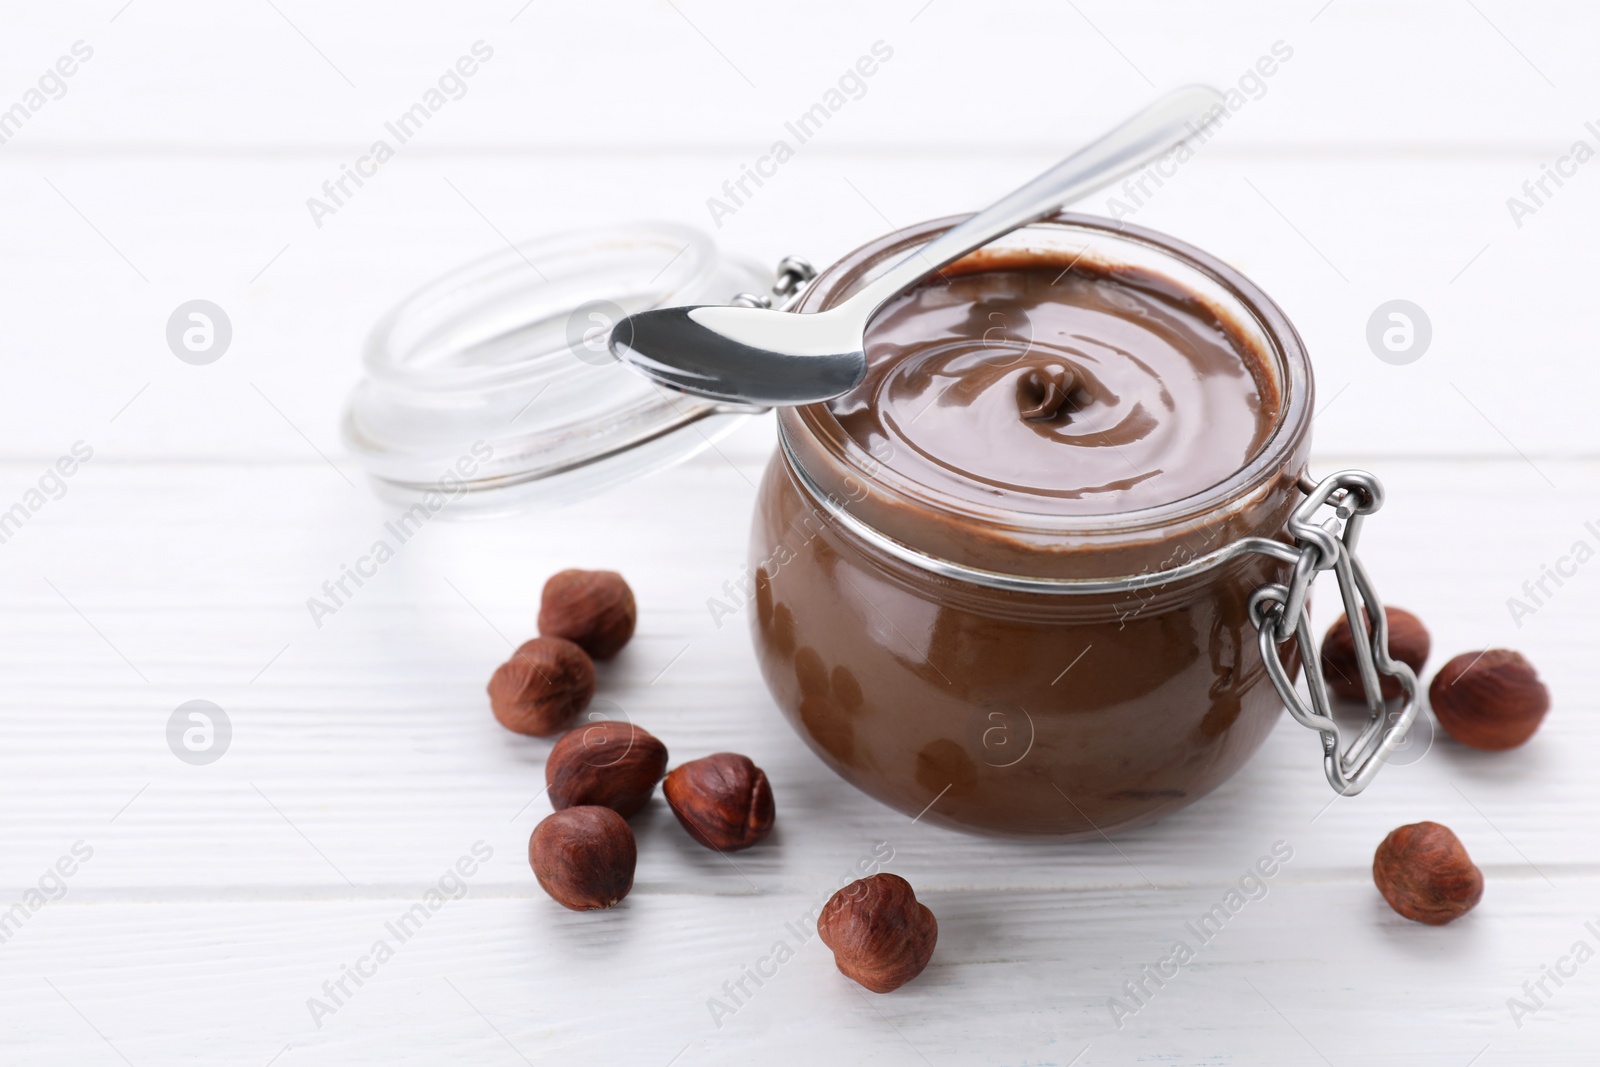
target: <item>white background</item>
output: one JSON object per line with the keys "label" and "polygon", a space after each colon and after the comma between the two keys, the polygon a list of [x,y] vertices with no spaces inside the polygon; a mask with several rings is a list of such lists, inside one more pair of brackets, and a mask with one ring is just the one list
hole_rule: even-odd
{"label": "white background", "polygon": [[[1600,120],[1599,13],[1578,2],[894,2],[766,7],[712,0],[312,4],[301,0],[6,4],[0,31],[0,108],[9,106],[80,39],[94,55],[0,150],[0,508],[9,507],[79,440],[94,456],[0,551],[0,880],[8,907],[81,840],[94,854],[0,949],[0,1059],[9,1064],[679,1063],[1592,1063],[1600,963],[1585,966],[1518,1028],[1506,1005],[1597,920],[1595,569],[1583,569],[1519,628],[1505,603],[1599,521],[1594,320],[1600,162],[1583,167],[1518,226],[1506,204]],[[1392,494],[1363,546],[1384,593],[1431,623],[1437,655],[1510,644],[1536,661],[1556,697],[1546,728],[1526,749],[1490,757],[1442,741],[1417,763],[1389,768],[1365,796],[1331,805],[1313,736],[1286,719],[1248,769],[1207,800],[1115,843],[1028,847],[955,835],[882,809],[833,778],[790,732],[765,696],[740,617],[717,629],[704,604],[740,571],[753,484],[772,444],[764,421],[682,468],[569,510],[485,523],[433,524],[319,630],[304,601],[370,544],[388,517],[340,447],[337,422],[367,326],[399,296],[447,267],[543,233],[642,217],[713,227],[706,203],[879,40],[893,59],[715,235],[725,249],[769,262],[795,252],[822,264],[891,227],[987,203],[1164,89],[1197,79],[1229,87],[1279,40],[1294,52],[1208,147],[1134,216],[1236,263],[1277,298],[1310,344],[1318,374],[1317,469],[1369,465]],[[684,759],[727,748],[750,753],[774,781],[780,829],[734,865],[687,840],[658,801],[636,821],[642,852],[635,892],[611,913],[569,914],[542,896],[524,862],[548,745],[501,731],[481,688],[511,643],[530,636],[543,577],[567,565],[622,569],[642,603],[639,637],[601,676],[602,692]],[[719,1028],[706,1007],[881,840],[941,922],[929,971],[893,996],[866,995],[842,979],[814,940]],[[1392,915],[1370,885],[1371,850],[1393,826],[1427,817],[1455,827],[1488,877],[1483,906],[1451,928],[1423,928]],[[1119,1031],[1107,1002],[1280,839],[1295,858],[1199,957]],[[319,228],[305,203],[480,39],[495,54],[414,140]],[[478,840],[494,850],[469,886],[319,1027],[306,1005]],[[171,310],[195,297],[218,302],[233,320],[232,348],[210,367],[180,363],[163,338]],[[176,705],[198,697],[225,707],[235,735],[222,760],[191,768],[167,750],[164,726]],[[1426,309],[1433,345],[1409,366],[1381,363],[1364,340],[1369,314],[1395,297]]]}

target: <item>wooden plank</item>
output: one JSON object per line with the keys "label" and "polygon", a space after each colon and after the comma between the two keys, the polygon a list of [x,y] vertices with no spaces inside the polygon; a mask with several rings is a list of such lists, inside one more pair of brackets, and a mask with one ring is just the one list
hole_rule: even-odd
{"label": "wooden plank", "polygon": [[[1583,939],[1593,948],[1593,877],[1559,882],[1498,878],[1479,910],[1449,929],[1425,928],[1394,916],[1364,878],[1308,883],[1292,871],[1299,858],[1203,941],[1190,927],[1225,897],[1231,882],[1150,889],[929,891],[921,895],[940,920],[940,942],[923,976],[888,997],[863,993],[837,974],[824,945],[794,932],[828,890],[700,897],[664,892],[646,875],[624,904],[607,913],[567,914],[549,900],[507,896],[476,885],[446,903],[402,943],[389,928],[427,891],[425,881],[375,900],[52,904],[4,948],[0,977],[10,1010],[1,1045],[13,1063],[41,1048],[70,1063],[119,1063],[107,1041],[131,1063],[242,1062],[431,1064],[447,1054],[492,1063],[798,1063],[828,1058],[887,1063],[1115,1064],[1151,1059],[1190,1064],[1445,1063],[1585,1063],[1595,1033],[1592,962],[1558,987],[1518,1027],[1506,1002]],[[1182,941],[1194,950],[1194,960],[1158,988],[1144,973]],[[1149,995],[1116,1025],[1111,999],[1132,1005],[1124,984],[1142,980]],[[370,977],[331,995],[322,987],[359,965]],[[781,966],[769,961],[780,941],[794,952]],[[371,953],[381,939],[393,952],[381,965]],[[769,975],[759,987],[743,975],[759,965]],[[515,865],[518,856],[497,854],[492,865]]]}
{"label": "wooden plank", "polygon": [[[88,159],[29,160],[0,170],[0,192],[15,209],[0,260],[0,295],[10,387],[0,398],[6,455],[49,462],[80,438],[111,459],[295,460],[340,454],[339,418],[369,325],[404,294],[450,267],[503,248],[501,234],[519,238],[652,216],[712,230],[705,202],[738,167],[738,156],[540,160],[468,156],[401,158],[318,230],[303,206],[339,160],[205,160],[140,157],[108,168]],[[1322,396],[1317,441],[1339,452],[1454,456],[1593,456],[1587,398],[1600,384],[1590,350],[1587,281],[1600,264],[1589,234],[1600,221],[1600,202],[1574,185],[1516,228],[1504,203],[1541,164],[1535,156],[1400,165],[1386,159],[1306,160],[1219,153],[1196,158],[1132,217],[1217,253],[1256,278],[1288,311],[1312,350]],[[768,264],[793,251],[822,264],[893,226],[972,207],[1047,164],[1049,153],[885,161],[819,152],[802,156],[715,232],[723,248]],[[233,346],[218,362],[200,368],[178,361],[167,348],[164,326],[175,307],[198,296],[219,303],[233,322]],[[1420,305],[1432,322],[1432,348],[1407,367],[1385,364],[1367,347],[1367,323],[1379,305],[1398,296]]]}
{"label": "wooden plank", "polygon": [[[1243,0],[1203,8],[1170,0],[1130,8],[1100,0],[1070,5],[1018,0],[980,7],[923,0],[864,6],[834,0],[797,12],[758,18],[731,0],[638,1],[559,8],[513,2],[391,6],[378,18],[362,5],[318,6],[298,1],[236,9],[190,1],[162,4],[78,3],[16,13],[1,49],[7,105],[81,39],[95,54],[27,123],[15,145],[41,151],[157,147],[188,152],[336,146],[344,156],[365,148],[481,39],[494,53],[460,88],[448,84],[421,137],[434,148],[467,145],[599,151],[738,145],[740,156],[765,149],[882,41],[893,55],[858,87],[847,81],[824,130],[830,144],[860,148],[1011,148],[1080,143],[1160,90],[1198,80],[1244,88],[1241,137],[1256,145],[1374,145],[1405,152],[1531,144],[1558,150],[1580,135],[1600,82],[1585,48],[1600,26],[1593,9],[1580,5],[1551,5],[1313,2],[1289,5]],[[1258,83],[1246,80],[1280,40],[1291,57]]]}

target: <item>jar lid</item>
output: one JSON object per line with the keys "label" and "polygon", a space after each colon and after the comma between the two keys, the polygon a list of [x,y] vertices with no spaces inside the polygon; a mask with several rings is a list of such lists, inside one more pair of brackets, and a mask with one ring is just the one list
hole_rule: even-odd
{"label": "jar lid", "polygon": [[733,431],[756,411],[667,391],[613,358],[608,345],[611,327],[626,315],[651,308],[729,302],[739,293],[765,291],[772,276],[750,262],[721,256],[708,234],[669,223],[641,223],[562,234],[521,243],[452,271],[414,292],[377,321],[363,351],[366,376],[350,396],[342,426],[345,443],[362,463],[382,498],[454,515],[512,510],[530,503],[566,502],[682,461]]}

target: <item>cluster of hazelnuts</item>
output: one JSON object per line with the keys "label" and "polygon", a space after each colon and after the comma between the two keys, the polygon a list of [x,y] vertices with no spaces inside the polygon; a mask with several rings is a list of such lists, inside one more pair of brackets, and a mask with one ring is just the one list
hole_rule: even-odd
{"label": "cluster of hazelnuts", "polygon": [[[1530,663],[1519,653],[1502,648],[1455,655],[1436,673],[1427,691],[1434,718],[1445,734],[1469,748],[1500,752],[1522,745],[1537,731],[1550,707],[1550,695]],[[1426,821],[1399,827],[1386,837],[1375,854],[1373,872],[1377,887],[1394,910],[1405,918],[1432,925],[1444,925],[1477,906],[1485,889],[1482,875],[1455,834],[1446,826]],[[1342,616],[1323,640],[1321,659],[1324,677],[1335,696],[1352,701],[1365,701],[1349,619]],[[1431,635],[1417,616],[1400,608],[1385,608],[1389,655],[1420,674],[1431,650]],[[1399,697],[1402,691],[1394,678],[1381,677],[1384,698]]]}
{"label": "cluster of hazelnuts", "polygon": [[[637,608],[631,589],[617,572],[568,570],[551,577],[544,587],[538,619],[540,636],[525,643],[496,671],[487,686],[492,709],[500,724],[515,732],[540,737],[559,736],[546,762],[546,784],[554,812],[534,828],[528,858],[539,883],[554,900],[573,910],[609,909],[632,889],[637,857],[636,841],[627,820],[646,805],[658,783],[679,824],[702,846],[724,853],[750,848],[769,836],[776,816],[773,795],[764,772],[743,754],[717,753],[668,769],[668,752],[662,741],[631,723],[605,720],[574,728],[596,691],[595,660],[610,660],[626,645],[636,628]],[[843,887],[825,905],[818,919],[818,934],[833,952],[840,972],[880,994],[898,988],[926,968],[937,940],[937,920],[902,877],[881,872]],[[1448,736],[1473,748],[1496,751],[1520,746],[1536,732],[1550,706],[1549,693],[1527,660],[1515,651],[1492,649],[1455,656],[1435,675],[1428,692],[1435,719]],[[1442,926],[1471,910],[1483,896],[1484,878],[1453,831],[1435,822],[1421,822],[1395,829],[1375,853],[1373,872],[1378,889],[1397,913],[1416,922]],[[1336,697],[1365,701],[1349,619],[1341,618],[1323,639],[1322,674]],[[1431,650],[1431,638],[1418,617],[1399,608],[1385,610],[1389,655],[1420,672]],[[1386,676],[1381,679],[1385,698],[1400,696],[1399,685]]]}
{"label": "cluster of hazelnuts", "polygon": [[[574,726],[596,692],[595,660],[610,660],[629,642],[637,622],[637,606],[631,590],[620,574],[610,571],[565,570],[551,577],[544,586],[538,618],[539,636],[523,644],[494,673],[487,687],[494,716],[508,730],[536,737],[559,736],[546,761],[545,776],[553,813],[538,824],[529,841],[529,862],[541,887],[559,904],[578,911],[611,908],[631,891],[637,862],[636,840],[627,820],[644,808],[658,784],[679,825],[699,844],[724,854],[750,848],[769,836],[776,818],[773,795],[765,773],[745,755],[718,753],[684,763],[668,772],[668,749],[657,737],[631,723],[607,720]],[[933,951],[938,926],[903,878],[883,872],[845,886],[827,903],[818,919],[819,936],[834,951],[839,970],[869,989],[886,993],[921,973]]]}

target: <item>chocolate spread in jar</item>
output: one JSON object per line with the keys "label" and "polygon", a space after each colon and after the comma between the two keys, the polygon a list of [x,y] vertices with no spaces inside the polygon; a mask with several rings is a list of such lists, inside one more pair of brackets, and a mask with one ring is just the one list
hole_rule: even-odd
{"label": "chocolate spread in jar", "polygon": [[868,372],[862,383],[830,405],[845,433],[900,474],[936,492],[978,503],[1065,515],[1100,515],[1130,512],[1191,497],[1239,471],[1264,443],[1278,419],[1278,395],[1256,356],[1216,314],[1171,282],[1143,272],[1101,270],[1032,259],[1004,269],[972,269],[984,261],[961,261],[953,277],[936,278],[890,301],[867,331]]}
{"label": "chocolate spread in jar", "polygon": [[[1043,595],[952,578],[883,552],[831,518],[822,497],[887,537],[929,556],[1005,575],[1060,578],[1111,577],[1168,568],[1242,536],[1277,536],[1300,496],[1294,482],[1309,446],[1306,383],[1287,388],[1305,358],[1291,327],[1244,279],[1241,304],[1219,312],[1200,294],[1149,270],[1064,261],[1030,251],[970,257],[884,307],[867,332],[868,374],[855,390],[828,404],[779,413],[787,451],[774,458],[761,488],[751,546],[757,609],[752,620],[758,659],[777,704],[814,750],[847,781],[921,821],[992,833],[1089,839],[1144,823],[1190,803],[1233,775],[1262,743],[1283,709],[1262,663],[1248,605],[1253,590],[1284,577],[1281,563],[1251,555],[1180,581],[1118,594]],[[812,308],[849,289],[837,283]]]}

